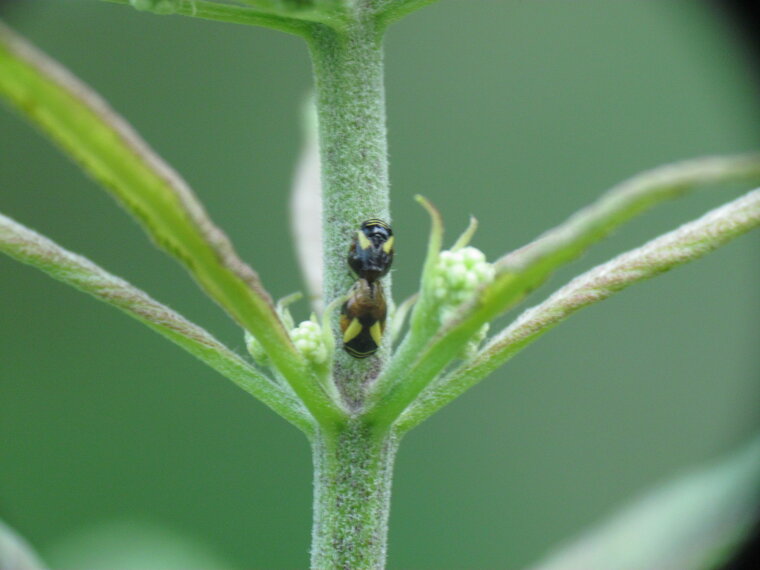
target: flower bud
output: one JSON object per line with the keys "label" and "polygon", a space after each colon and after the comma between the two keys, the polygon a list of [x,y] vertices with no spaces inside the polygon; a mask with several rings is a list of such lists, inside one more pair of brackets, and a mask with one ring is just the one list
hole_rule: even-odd
{"label": "flower bud", "polygon": [[297,350],[303,355],[305,359],[317,364],[325,363],[327,356],[327,347],[325,346],[321,328],[318,324],[310,320],[302,322],[295,328],[290,333],[291,338]]}
{"label": "flower bud", "polygon": [[469,300],[478,288],[492,281],[495,274],[493,265],[487,262],[484,254],[476,248],[469,246],[454,250],[442,251],[439,256],[434,279],[433,295],[441,304],[441,320],[444,321],[451,317],[458,307]]}

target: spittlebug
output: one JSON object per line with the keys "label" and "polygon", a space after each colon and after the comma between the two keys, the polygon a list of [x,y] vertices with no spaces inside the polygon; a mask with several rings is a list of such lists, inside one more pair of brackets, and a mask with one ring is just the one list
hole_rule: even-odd
{"label": "spittlebug", "polygon": [[343,336],[343,347],[352,356],[356,358],[367,358],[376,352],[381,342],[385,324],[387,309],[385,297],[380,282],[371,282],[364,278],[359,278],[352,287],[349,297],[341,308],[340,325]]}
{"label": "spittlebug", "polygon": [[349,250],[348,263],[351,269],[356,273],[358,277],[371,283],[383,276],[389,271],[393,259],[394,249],[394,237],[390,226],[382,220],[376,219],[370,219],[363,222],[353,236]]}

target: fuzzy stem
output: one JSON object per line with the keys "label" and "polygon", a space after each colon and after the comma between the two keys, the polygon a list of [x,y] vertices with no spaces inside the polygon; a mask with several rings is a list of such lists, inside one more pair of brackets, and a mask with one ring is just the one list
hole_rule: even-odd
{"label": "fuzzy stem", "polygon": [[314,520],[312,538],[311,567],[315,569],[383,569],[385,561],[393,463],[398,445],[398,439],[392,435],[378,435],[359,422],[353,422],[336,436],[316,436],[312,445],[315,471],[314,490]]}
{"label": "fuzzy stem", "polygon": [[[358,2],[350,24],[339,30],[316,25],[308,39],[315,75],[320,157],[322,168],[322,204],[324,300],[327,305],[345,295],[356,278],[348,269],[346,261],[351,237],[363,220],[377,217],[389,221],[389,196],[382,39],[373,16]],[[383,568],[385,560],[392,466],[397,446],[397,440],[386,432],[379,435],[355,419],[329,435],[321,431],[312,441],[315,471],[314,520],[312,539],[312,568]],[[375,357],[359,360],[337,350],[333,371],[334,381],[349,408],[357,414],[362,409],[368,383],[377,375],[388,355],[390,343],[386,341]],[[386,276],[382,282],[390,302],[390,280]]]}
{"label": "fuzzy stem", "polygon": [[[346,260],[351,236],[365,219],[376,217],[389,221],[389,196],[382,42],[374,20],[358,11],[351,25],[340,31],[321,26],[315,27],[309,41],[315,76],[323,191],[322,215],[324,264],[324,296],[326,304],[346,293],[355,279],[347,267]],[[388,342],[375,356],[364,360],[354,359],[340,351],[336,355],[335,380],[350,408],[355,410],[361,407],[367,382],[376,376],[388,353]],[[386,295],[390,301],[390,280],[385,276],[383,283]]]}

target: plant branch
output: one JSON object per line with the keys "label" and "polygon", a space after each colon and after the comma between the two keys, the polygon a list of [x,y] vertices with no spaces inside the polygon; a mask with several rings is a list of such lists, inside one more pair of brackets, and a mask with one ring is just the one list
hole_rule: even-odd
{"label": "plant branch", "polygon": [[109,273],[84,257],[68,251],[43,236],[5,216],[0,213],[0,250],[17,260],[40,269],[55,279],[61,281],[116,307],[178,345],[264,403],[277,413],[308,434],[314,431],[312,420],[301,404],[202,328],[194,324],[125,281]]}
{"label": "plant branch", "polygon": [[617,185],[600,197],[597,201],[574,214],[562,224],[548,231],[532,242],[502,257],[496,264],[500,272],[515,273],[524,272],[526,268],[543,262],[551,271],[579,256],[585,249],[609,235],[614,229],[660,202],[679,197],[691,190],[710,185],[734,182],[752,182],[760,180],[760,154],[754,153],[745,155],[704,157],[666,165],[644,172]]}
{"label": "plant branch", "polygon": [[590,206],[571,217],[567,222],[548,232],[530,244],[505,256],[496,263],[497,275],[491,284],[483,288],[481,294],[459,310],[458,315],[422,347],[415,343],[412,350],[404,351],[413,333],[408,335],[383,376],[378,380],[372,401],[376,403],[369,417],[383,423],[394,420],[394,414],[400,414],[451,360],[451,354],[458,354],[483,325],[513,306],[540,284],[557,268],[578,256],[591,245],[604,237],[616,227],[652,206],[667,199],[676,197],[693,188],[709,184],[760,179],[760,154],[731,157],[710,157],[664,166],[637,176],[615,187]]}
{"label": "plant branch", "polygon": [[102,184],[140,223],[157,244],[184,264],[206,293],[218,303],[242,326],[251,332],[261,343],[273,362],[316,418],[331,423],[342,421],[343,413],[324,391],[294,346],[257,274],[239,258],[226,235],[212,222],[186,182],[152,150],[126,122],[111,109],[104,100],[55,62],[48,58],[7,28],[0,27],[0,93],[54,140],[94,178]]}
{"label": "plant branch", "polygon": [[378,16],[378,19],[382,26],[387,26],[420,9],[437,1],[438,0],[380,0],[377,4],[376,12]]}
{"label": "plant branch", "polygon": [[[735,182],[753,182],[760,179],[760,154],[721,157],[706,157],[663,166],[638,175],[614,187],[593,204],[570,217],[566,222],[547,232],[533,242],[506,255],[496,262],[497,279],[485,290],[478,310],[488,316],[481,321],[485,322],[511,307],[546,280],[556,269],[581,255],[588,247],[606,237],[612,230],[658,203],[680,196],[686,192],[702,186]],[[473,315],[466,318],[478,318]]]}
{"label": "plant branch", "polygon": [[265,27],[303,37],[307,34],[310,24],[302,18],[298,19],[281,14],[238,5],[202,0],[101,0],[106,2],[134,7],[138,10],[160,15],[169,15],[174,14],[215,21]]}
{"label": "plant branch", "polygon": [[398,425],[402,431],[410,429],[469,389],[529,344],[573,313],[591,304],[598,302],[631,285],[703,256],[742,234],[760,225],[760,188],[740,198],[711,211],[704,216],[589,271],[571,281],[539,305],[527,310],[510,325],[490,341],[474,358],[431,386],[412,407],[405,412]]}

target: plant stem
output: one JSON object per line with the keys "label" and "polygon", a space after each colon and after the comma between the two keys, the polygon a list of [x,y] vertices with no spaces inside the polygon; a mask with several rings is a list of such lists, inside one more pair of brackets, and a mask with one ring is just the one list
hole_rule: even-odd
{"label": "plant stem", "polygon": [[398,445],[398,439],[392,434],[378,435],[358,421],[350,424],[336,436],[317,435],[312,444],[315,474],[314,487],[314,518],[312,538],[311,567],[315,569],[376,569],[384,567],[385,561],[393,463]]}
{"label": "plant stem", "polygon": [[[338,31],[324,26],[315,26],[309,40],[315,76],[323,191],[322,210],[325,304],[345,294],[355,279],[347,267],[346,260],[351,237],[363,220],[375,217],[389,221],[389,191],[383,72],[382,38],[374,19],[357,9],[351,24]],[[335,381],[350,408],[356,410],[361,407],[367,382],[376,376],[388,354],[388,342],[376,356],[365,360],[353,359],[341,351],[337,354],[334,372]],[[390,278],[384,277],[383,282],[386,295],[390,301]]]}
{"label": "plant stem", "polygon": [[[324,277],[324,300],[326,305],[345,294],[356,278],[348,268],[346,260],[352,235],[367,218],[379,218],[389,221],[389,194],[382,42],[374,17],[363,11],[363,3],[358,3],[350,24],[338,30],[316,25],[308,39],[314,69],[322,182],[322,210]],[[327,433],[323,430],[312,439],[315,472],[314,491],[314,526],[312,536],[312,568],[383,568],[385,561],[392,467],[397,447],[397,439],[386,430],[379,435],[358,418],[343,425],[338,432]],[[333,379],[349,409],[357,415],[362,409],[368,384],[379,372],[388,355],[388,343],[375,356],[359,361],[337,350],[333,373]],[[390,302],[390,281],[387,276],[382,282]]]}

